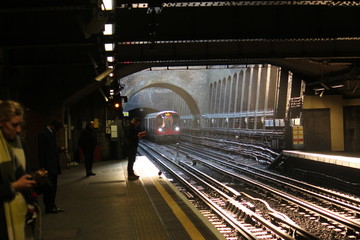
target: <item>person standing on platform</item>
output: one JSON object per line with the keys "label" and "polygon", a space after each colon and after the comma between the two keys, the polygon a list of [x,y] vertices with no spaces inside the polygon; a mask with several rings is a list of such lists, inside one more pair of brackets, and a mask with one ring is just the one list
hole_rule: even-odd
{"label": "person standing on platform", "polygon": [[61,173],[60,163],[59,158],[59,153],[65,150],[65,147],[57,148],[56,137],[56,133],[63,127],[63,123],[58,120],[53,120],[44,130],[39,133],[38,138],[38,151],[39,163],[40,167],[45,169],[48,173],[48,179],[51,184],[44,191],[43,196],[43,200],[45,207],[45,213],[59,213],[64,211],[64,209],[57,207],[55,202],[56,198],[58,177]]}
{"label": "person standing on platform", "polygon": [[146,135],[146,131],[140,132],[140,119],[138,118],[132,118],[129,125],[125,126],[124,131],[124,147],[125,147],[127,151],[128,161],[127,169],[128,177],[129,180],[135,180],[139,178],[135,173],[133,169],[133,168],[136,158],[138,144],[140,139]]}
{"label": "person standing on platform", "polygon": [[93,165],[95,148],[97,144],[97,138],[96,134],[94,130],[94,121],[90,121],[87,125],[80,137],[79,140],[79,146],[82,148],[84,156],[86,175],[87,177],[96,175],[92,170]]}
{"label": "person standing on platform", "polygon": [[[24,111],[21,105],[17,102],[9,100],[0,100],[0,239],[3,240],[13,239],[17,240],[34,239],[34,235],[32,227],[26,224],[28,213],[29,195],[32,189],[35,185],[36,181],[32,180],[30,174],[25,173],[27,166],[26,155],[22,146],[22,142],[19,136],[22,129],[23,117]],[[34,215],[31,219],[34,220]]]}

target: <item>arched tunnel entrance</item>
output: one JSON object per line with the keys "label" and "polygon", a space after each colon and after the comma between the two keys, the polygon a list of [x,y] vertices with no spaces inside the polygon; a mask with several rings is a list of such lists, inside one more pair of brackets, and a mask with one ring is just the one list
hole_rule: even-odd
{"label": "arched tunnel entrance", "polygon": [[[161,109],[161,107],[154,105],[153,107],[145,106],[141,106],[134,97],[142,91],[152,88],[161,88],[170,90],[182,98],[189,110],[192,120],[191,127],[199,127],[200,122],[200,115],[201,117],[200,111],[198,105],[193,96],[190,95],[187,91],[182,88],[172,84],[168,83],[153,83],[132,92],[130,94],[128,104],[130,107],[125,107],[125,111],[129,111],[129,117],[136,116],[143,118],[147,114],[153,112],[165,110],[176,110],[174,109]],[[164,98],[162,101],[166,101]]]}

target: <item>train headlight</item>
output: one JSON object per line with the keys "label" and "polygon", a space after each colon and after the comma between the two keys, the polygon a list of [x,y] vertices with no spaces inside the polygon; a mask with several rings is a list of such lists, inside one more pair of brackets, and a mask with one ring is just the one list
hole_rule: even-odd
{"label": "train headlight", "polygon": [[175,127],[175,131],[180,131],[180,127]]}
{"label": "train headlight", "polygon": [[158,129],[159,132],[163,132],[163,129],[161,128]]}

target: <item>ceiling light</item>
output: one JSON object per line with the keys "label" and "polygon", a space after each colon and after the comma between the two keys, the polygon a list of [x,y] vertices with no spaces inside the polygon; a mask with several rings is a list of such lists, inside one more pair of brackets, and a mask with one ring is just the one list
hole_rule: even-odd
{"label": "ceiling light", "polygon": [[330,87],[334,89],[335,88],[341,88],[345,86],[342,84],[338,85],[335,85]]}
{"label": "ceiling light", "polygon": [[315,88],[312,90],[317,91],[321,91],[326,89],[324,88]]}
{"label": "ceiling light", "polygon": [[114,57],[112,56],[108,56],[107,59],[108,62],[114,62]]}
{"label": "ceiling light", "polygon": [[114,24],[106,24],[105,23],[104,28],[103,34],[106,35],[113,35],[114,33]]}
{"label": "ceiling light", "polygon": [[148,3],[133,3],[132,6],[132,8],[148,8]]}
{"label": "ceiling light", "polygon": [[114,43],[105,43],[105,51],[113,51],[114,49]]}
{"label": "ceiling light", "polygon": [[104,0],[102,1],[103,3],[101,7],[102,7],[102,10],[113,10],[113,6],[114,6],[113,0]]}

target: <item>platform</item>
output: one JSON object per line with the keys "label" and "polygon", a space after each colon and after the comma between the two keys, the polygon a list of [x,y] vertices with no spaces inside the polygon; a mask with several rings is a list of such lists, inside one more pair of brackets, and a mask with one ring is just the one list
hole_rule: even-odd
{"label": "platform", "polygon": [[357,187],[360,183],[360,158],[356,154],[335,152],[310,152],[290,150],[283,150],[282,153],[270,166],[273,167],[279,164],[283,161],[286,169],[291,172],[295,169],[299,169],[304,170],[316,176],[327,176],[323,179],[336,179],[341,182],[345,184]]}
{"label": "platform", "polygon": [[204,217],[191,204],[164,176],[158,177],[158,170],[146,157],[138,156],[134,166],[135,171],[141,176],[139,180],[128,181],[126,175],[127,160],[120,160],[95,162],[93,168],[97,176],[85,177],[84,165],[80,165],[63,170],[63,174],[59,176],[57,203],[59,207],[64,208],[65,212],[57,214],[43,214],[42,233],[44,240],[97,240],[101,239],[108,240],[117,239],[138,240],[169,239],[173,240],[202,239],[226,239],[223,235]]}
{"label": "platform", "polygon": [[283,150],[283,155],[286,156],[305,159],[324,163],[337,165],[339,166],[360,169],[360,157],[357,155],[350,156],[350,154],[348,153],[334,152],[319,153],[321,152],[309,152],[290,150]]}

